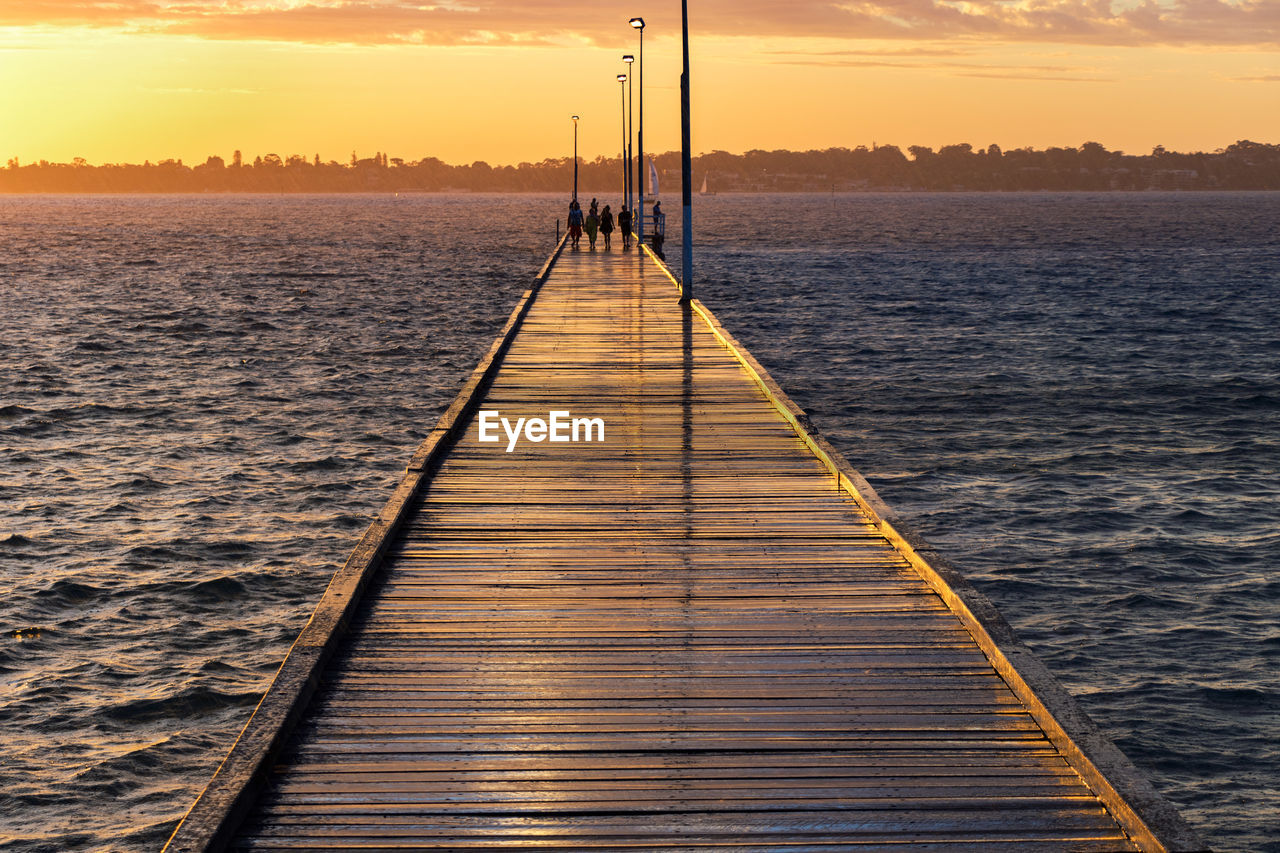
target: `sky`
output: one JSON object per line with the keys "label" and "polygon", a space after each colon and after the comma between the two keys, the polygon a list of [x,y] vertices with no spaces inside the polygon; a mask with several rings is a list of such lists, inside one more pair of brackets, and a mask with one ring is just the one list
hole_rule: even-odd
{"label": "sky", "polygon": [[[670,0],[626,3],[538,0],[0,0],[0,159],[105,162],[180,159],[192,165],[211,155],[299,154],[344,162],[379,151],[411,161],[430,156],[452,163],[516,164],[572,155],[575,114],[579,116],[577,150],[586,159],[615,155],[622,145],[622,54],[639,54],[639,34],[626,23],[632,15],[645,18],[643,93],[646,151],[679,148],[680,4]],[[867,145],[1077,146],[1088,140],[1127,152],[1215,150],[1242,138],[1280,144],[1280,0],[689,0],[694,150],[805,149]]]}

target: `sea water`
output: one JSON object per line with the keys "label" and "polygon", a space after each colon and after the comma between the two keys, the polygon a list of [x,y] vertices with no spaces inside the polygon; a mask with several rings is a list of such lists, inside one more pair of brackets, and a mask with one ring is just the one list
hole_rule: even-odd
{"label": "sea water", "polygon": [[[552,248],[563,198],[464,196],[4,197],[0,205],[0,849],[17,851],[156,850],[217,766],[321,593]],[[1280,580],[1280,237],[1280,194],[1150,194],[726,195],[695,199],[695,292],[742,341],[891,504],[973,580],[1107,733],[1218,850],[1280,851]],[[671,201],[668,256],[679,259],[678,205]]]}

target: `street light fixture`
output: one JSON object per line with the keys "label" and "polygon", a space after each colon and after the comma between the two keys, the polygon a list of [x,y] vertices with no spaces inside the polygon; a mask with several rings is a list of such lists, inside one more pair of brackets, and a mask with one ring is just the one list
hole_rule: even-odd
{"label": "street light fixture", "polygon": [[626,162],[628,179],[627,200],[628,206],[632,213],[633,223],[636,217],[636,210],[634,204],[635,185],[631,167],[632,161],[632,141],[634,137],[634,120],[632,108],[633,102],[633,81],[634,77],[629,68],[635,61],[633,55],[628,54],[622,57],[624,63],[628,64],[627,105],[627,130],[626,134],[627,142]]}
{"label": "street light fixture", "polygon": [[644,235],[644,199],[645,191],[643,129],[644,112],[643,105],[643,40],[645,24],[644,19],[640,17],[633,17],[628,22],[630,26],[640,31],[639,66],[640,81],[639,124],[639,131],[637,135],[637,142],[638,156],[636,166],[636,179],[638,186],[639,215],[634,218],[638,225],[636,233],[638,241],[643,243]]}
{"label": "street light fixture", "polygon": [[577,116],[573,115],[573,150],[573,201],[577,201]]}

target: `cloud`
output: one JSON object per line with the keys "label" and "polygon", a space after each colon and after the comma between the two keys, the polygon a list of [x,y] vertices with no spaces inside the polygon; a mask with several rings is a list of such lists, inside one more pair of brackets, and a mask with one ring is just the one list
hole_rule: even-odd
{"label": "cloud", "polygon": [[[899,39],[1063,43],[1103,45],[1280,46],[1280,3],[1275,0],[793,0],[705,0],[697,5],[691,25],[703,36]],[[606,3],[553,0],[301,0],[0,0],[0,26],[73,25],[118,28],[131,31],[179,33],[214,39],[256,39],[308,43],[497,45],[620,44],[628,33],[620,24],[630,12],[650,13],[647,1],[623,12]],[[653,17],[672,14],[654,3]]]}
{"label": "cloud", "polygon": [[95,2],[91,0],[71,0],[65,3],[58,0],[0,0],[0,26],[62,25],[123,26],[134,20],[148,20],[164,13],[164,8],[154,3],[142,2]]}
{"label": "cloud", "polygon": [[[1016,64],[1012,65],[953,61],[912,61],[910,57],[918,56],[924,58],[934,55],[931,51],[923,51],[918,54],[908,51],[880,51],[863,53],[850,51],[811,57],[800,54],[787,54],[795,58],[779,60],[780,64],[832,67],[883,68],[907,70],[925,70],[935,74],[939,71],[951,72],[957,76],[997,79],[1077,82],[1115,82],[1115,78],[1102,76],[1097,69],[1074,66]],[[944,55],[965,55],[957,50]]]}
{"label": "cloud", "polygon": [[765,54],[770,56],[801,57],[816,64],[827,61],[837,65],[852,59],[863,59],[870,57],[946,57],[970,55],[973,51],[956,48],[922,47],[909,47],[897,49],[867,49],[828,51],[770,51]]}
{"label": "cloud", "polygon": [[1066,68],[1060,72],[1032,67],[1003,67],[980,70],[959,70],[957,75],[975,78],[1048,81],[1055,82],[1116,82],[1115,78],[1092,76],[1086,73],[1078,73]]}

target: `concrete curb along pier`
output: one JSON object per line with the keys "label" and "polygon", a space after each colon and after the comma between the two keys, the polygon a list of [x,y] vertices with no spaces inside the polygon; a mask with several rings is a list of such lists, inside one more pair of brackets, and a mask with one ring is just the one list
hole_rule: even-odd
{"label": "concrete curb along pier", "polygon": [[[638,253],[562,253],[563,241],[470,381],[417,453],[393,497],[334,579],[245,730],[166,848],[171,851],[340,849],[769,850],[891,849],[1047,851],[1204,850],[1195,835],[1088,720],[981,596],[895,517],[764,371],[700,303],[681,311],[666,268]],[[480,441],[479,412],[540,419],[558,410],[602,420],[602,442]]]}

